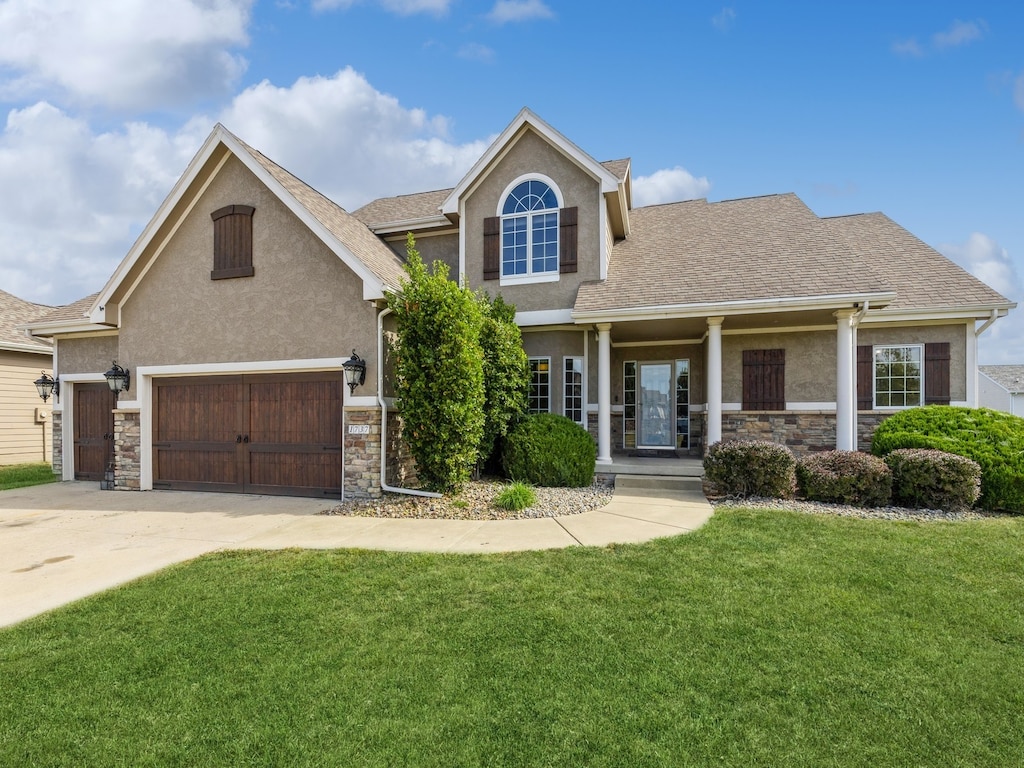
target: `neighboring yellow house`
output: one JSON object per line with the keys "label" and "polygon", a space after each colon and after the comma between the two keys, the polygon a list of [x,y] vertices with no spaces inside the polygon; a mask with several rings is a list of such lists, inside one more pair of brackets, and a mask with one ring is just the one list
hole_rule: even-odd
{"label": "neighboring yellow house", "polygon": [[42,371],[52,375],[52,344],[36,338],[32,338],[18,328],[51,308],[28,302],[0,290],[0,465],[46,461],[51,462],[52,439],[51,412],[52,400],[45,403],[39,399],[34,383]]}

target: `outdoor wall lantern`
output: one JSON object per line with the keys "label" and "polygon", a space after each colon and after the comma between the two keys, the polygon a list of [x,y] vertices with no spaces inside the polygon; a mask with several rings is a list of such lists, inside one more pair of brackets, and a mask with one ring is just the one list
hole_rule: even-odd
{"label": "outdoor wall lantern", "polygon": [[111,390],[116,393],[128,390],[130,386],[130,373],[122,367],[118,366],[115,360],[111,369],[107,371],[104,375]]}
{"label": "outdoor wall lantern", "polygon": [[41,377],[34,382],[36,388],[39,395],[44,402],[48,400],[51,394],[55,397],[59,397],[59,378],[51,378],[45,371],[41,371]]}
{"label": "outdoor wall lantern", "polygon": [[366,362],[356,354],[355,350],[353,350],[351,358],[343,363],[343,366],[347,383],[350,388],[350,393],[354,392],[355,388],[364,384],[366,372]]}

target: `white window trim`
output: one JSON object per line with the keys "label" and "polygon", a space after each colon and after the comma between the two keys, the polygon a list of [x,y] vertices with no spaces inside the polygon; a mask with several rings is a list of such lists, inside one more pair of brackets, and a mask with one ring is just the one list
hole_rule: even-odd
{"label": "white window trim", "polygon": [[[925,395],[926,391],[925,374],[926,363],[924,343],[897,344],[880,344],[872,346],[872,402],[873,410],[888,411],[900,411],[925,405]],[[920,349],[920,388],[918,405],[898,406],[879,406],[877,400],[877,381],[875,369],[877,351],[884,349],[908,349],[915,348]]]}
{"label": "white window trim", "polygon": [[586,362],[584,356],[564,356],[562,366],[562,391],[563,415],[568,416],[566,412],[568,409],[567,402],[569,398],[568,389],[568,384],[565,380],[567,361],[578,361],[580,368],[580,400],[581,404],[580,411],[580,419],[572,419],[578,424],[586,429],[586,388],[585,384],[586,376]]}
{"label": "white window trim", "polygon": [[[554,212],[559,215],[559,230],[556,234],[556,252],[560,263],[561,237],[560,227],[561,223],[560,211],[564,206],[564,198],[557,184],[548,176],[538,173],[527,173],[519,176],[507,186],[499,198],[496,213],[502,224],[499,234],[499,286],[548,282],[558,282],[560,275],[560,264],[556,262],[555,270],[533,273],[532,244],[532,228],[531,224],[533,211],[516,214],[502,214],[506,200],[513,189],[525,181],[540,181],[547,185],[554,193],[558,207]],[[506,218],[516,218],[520,216],[527,216],[527,273],[522,275],[504,275],[504,222]],[[552,209],[542,209],[550,214]]]}
{"label": "white window trim", "polygon": [[529,356],[528,361],[531,365],[531,371],[530,390],[531,394],[534,386],[533,378],[532,363],[534,362],[547,361],[547,375],[548,379],[547,384],[547,409],[542,411],[536,411],[529,407],[529,401],[530,399],[528,395],[528,408],[530,413],[551,413],[552,402],[551,377],[552,370],[551,365],[551,356]]}

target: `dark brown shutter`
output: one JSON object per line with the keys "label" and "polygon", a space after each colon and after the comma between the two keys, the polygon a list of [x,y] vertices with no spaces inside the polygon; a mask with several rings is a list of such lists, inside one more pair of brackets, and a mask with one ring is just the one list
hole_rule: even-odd
{"label": "dark brown shutter", "polygon": [[768,350],[743,350],[743,410],[785,410],[784,380],[785,376],[785,349],[770,349]]}
{"label": "dark brown shutter", "polygon": [[925,405],[950,405],[950,344],[947,342],[925,343],[925,364],[924,368],[925,390]]}
{"label": "dark brown shutter", "polygon": [[560,273],[577,273],[577,260],[578,238],[577,230],[578,216],[578,207],[570,207],[561,209],[559,213],[559,237],[560,241],[559,266]]}
{"label": "dark brown shutter", "polygon": [[220,279],[252,276],[254,272],[252,261],[252,219],[255,208],[244,205],[228,205],[210,214],[214,224],[214,262],[211,279]]}
{"label": "dark brown shutter", "polygon": [[489,217],[484,219],[483,232],[484,237],[483,250],[483,280],[499,279],[500,275],[501,234],[501,217]]}
{"label": "dark brown shutter", "polygon": [[873,360],[873,347],[869,345],[858,345],[857,350],[857,366],[856,370],[857,404],[858,410],[871,410],[873,406],[874,365]]}

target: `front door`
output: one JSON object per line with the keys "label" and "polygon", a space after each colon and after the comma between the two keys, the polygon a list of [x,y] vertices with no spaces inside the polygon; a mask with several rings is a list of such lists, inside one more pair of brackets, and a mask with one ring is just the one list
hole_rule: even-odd
{"label": "front door", "polygon": [[73,384],[74,406],[73,410],[74,430],[74,479],[79,480],[103,480],[107,465],[113,458],[114,433],[113,410],[116,406],[116,396],[106,383],[91,384]]}
{"label": "front door", "polygon": [[675,449],[673,381],[672,363],[646,363],[640,362],[639,367],[638,405],[639,409],[638,436],[638,447]]}

